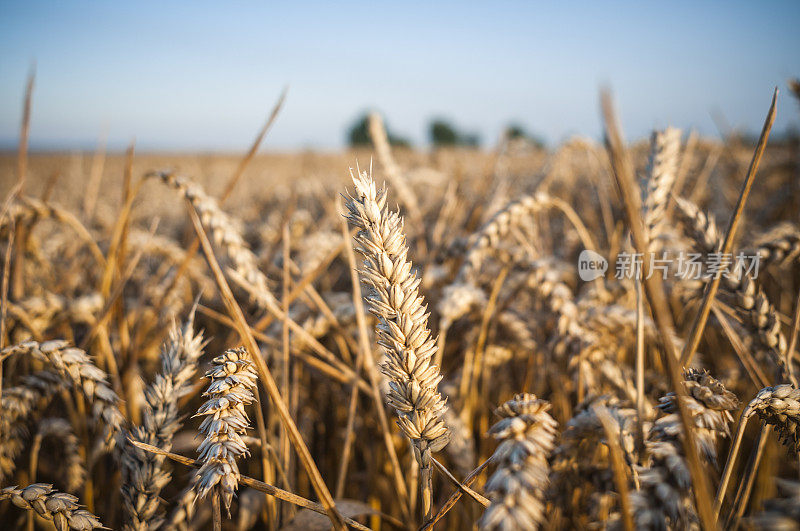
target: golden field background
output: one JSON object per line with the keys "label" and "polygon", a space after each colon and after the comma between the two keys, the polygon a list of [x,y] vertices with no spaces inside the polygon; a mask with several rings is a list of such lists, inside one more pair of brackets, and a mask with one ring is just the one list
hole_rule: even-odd
{"label": "golden field background", "polygon": [[[175,433],[148,439],[183,457],[196,458],[199,420],[191,416],[204,401],[202,375],[215,355],[247,341],[202,249],[195,248],[196,231],[187,213],[196,210],[244,319],[268,367],[321,479],[343,513],[371,528],[483,528],[609,529],[708,525],[708,512],[729,459],[732,478],[718,516],[720,526],[770,528],[793,517],[800,415],[791,399],[767,402],[748,424],[740,416],[765,387],[790,383],[797,355],[786,343],[796,334],[800,280],[800,151],[796,138],[768,142],[733,247],[768,254],[757,282],[723,285],[685,379],[678,383],[692,409],[692,440],[701,450],[699,464],[687,458],[664,357],[683,348],[703,297],[703,283],[669,278],[664,294],[676,334],[666,339],[643,304],[644,317],[637,320],[636,282],[614,278],[614,258],[631,248],[626,214],[606,147],[588,138],[574,138],[549,150],[507,139],[491,150],[466,149],[269,153],[249,159],[231,195],[220,208],[189,183],[218,198],[242,165],[243,154],[30,153],[24,192],[8,208],[16,225],[2,224],[2,249],[9,249],[9,276],[4,345],[26,345],[34,355],[7,354],[3,374],[3,408],[11,408],[27,384],[23,377],[49,365],[38,353],[45,340],[61,338],[82,347],[120,399],[102,407],[120,408],[117,446],[95,455],[104,422],[72,414],[80,403],[85,377],[64,384],[67,391],[30,410],[7,410],[0,459],[4,486],[46,481],[62,491],[68,483],[82,505],[110,528],[208,529],[222,513],[222,529],[325,529],[329,524],[323,507],[299,508],[325,499],[287,437],[276,409],[262,388],[260,403],[248,406],[250,455],[237,459],[242,478],[261,479],[305,500],[281,501],[241,480],[229,519],[205,498],[191,505],[192,468],[165,460],[148,462],[148,453],[126,442],[139,426],[154,426],[154,397],[148,393],[170,348],[172,323],[186,323],[199,296],[194,326],[208,341],[183,396],[162,398],[175,409]],[[411,274],[416,274],[443,379],[430,389],[447,401],[448,446],[434,454],[442,467],[473,490],[450,507],[446,502],[459,490],[436,468],[427,492],[416,440],[394,424],[395,410],[382,402],[390,387],[376,367],[387,359],[374,330],[389,319],[378,310],[364,314],[351,276],[350,237],[343,237],[344,194],[354,193],[349,168],[370,168],[375,182],[388,185],[387,208],[403,215]],[[696,232],[707,228],[706,215],[715,218],[721,238],[736,204],[756,146],[736,136],[720,141],[685,132],[667,157],[648,139],[626,146],[638,182],[666,208],[650,236],[662,249],[674,252],[703,248]],[[32,451],[27,443],[48,416],[67,418],[80,441],[72,451],[53,440]],[[46,527],[54,517],[20,501],[22,509],[1,505],[0,518],[17,526]],[[591,247],[613,265],[597,281],[583,282],[576,268],[579,253]],[[0,191],[6,196],[17,181],[18,154],[0,154]],[[65,481],[61,459],[71,453],[84,472],[79,481]],[[514,465],[496,449],[523,444],[527,457]],[[693,221],[684,216],[674,197],[688,199],[703,215]],[[511,415],[522,429],[504,436],[496,415]],[[730,441],[743,425],[738,460],[729,457]],[[660,183],[659,156],[672,168],[666,188]],[[702,472],[707,490],[697,493],[691,483]],[[737,486],[750,483],[753,491],[737,497]],[[265,430],[255,429],[257,416],[263,415]],[[381,297],[362,284],[363,296]],[[168,479],[154,487],[160,470]],[[388,425],[376,413],[385,407]],[[122,209],[127,192],[132,210]],[[168,174],[144,177],[155,169]]]}

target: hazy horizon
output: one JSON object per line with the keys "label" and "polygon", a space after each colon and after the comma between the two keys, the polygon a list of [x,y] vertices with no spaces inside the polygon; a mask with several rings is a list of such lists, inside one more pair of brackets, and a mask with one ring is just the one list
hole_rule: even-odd
{"label": "hazy horizon", "polygon": [[775,134],[800,126],[800,112],[786,89],[786,79],[800,75],[800,2],[780,1],[753,4],[735,1],[723,4],[684,2],[654,5],[625,2],[572,4],[564,7],[513,2],[473,5],[450,3],[404,5],[352,3],[261,6],[176,2],[163,6],[145,1],[134,6],[84,2],[67,5],[38,2],[0,5],[0,148],[16,146],[27,74],[35,61],[36,76],[31,129],[31,149],[90,150],[105,136],[110,150],[123,149],[134,137],[140,149],[154,152],[244,150],[260,127],[284,86],[289,86],[287,101],[265,145],[266,150],[338,149],[346,144],[346,129],[368,108],[381,111],[392,130],[417,145],[426,145],[428,122],[442,116],[464,131],[477,133],[485,146],[494,144],[504,126],[514,121],[553,144],[575,134],[599,138],[598,89],[604,85],[613,89],[626,137],[635,140],[666,124],[717,136],[712,113],[722,115],[732,128],[750,133],[760,130],[774,86],[781,88]]}

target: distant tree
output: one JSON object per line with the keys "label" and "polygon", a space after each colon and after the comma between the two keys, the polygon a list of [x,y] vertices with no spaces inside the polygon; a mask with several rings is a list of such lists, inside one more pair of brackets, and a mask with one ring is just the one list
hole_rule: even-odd
{"label": "distant tree", "polygon": [[506,136],[508,139],[527,138],[527,134],[523,128],[523,127],[518,124],[513,123],[506,127]]}
{"label": "distant tree", "polygon": [[430,140],[433,145],[438,147],[443,146],[451,146],[459,144],[459,135],[452,125],[442,120],[437,119],[431,122],[429,129]]}
{"label": "distant tree", "polygon": [[[347,132],[348,142],[351,147],[362,147],[371,145],[371,138],[369,132],[369,113],[364,113],[361,117],[352,124]],[[406,139],[395,135],[389,130],[387,124],[387,134],[389,142],[392,146],[408,148],[411,143]]]}
{"label": "distant tree", "polygon": [[520,125],[515,123],[513,123],[507,126],[505,134],[508,139],[521,139],[526,140],[538,148],[543,148],[545,144],[543,140],[539,136],[530,134]]}
{"label": "distant tree", "polygon": [[473,133],[461,133],[450,123],[441,119],[435,119],[430,123],[429,130],[429,135],[431,143],[436,147],[451,146],[463,146],[476,147],[480,145],[480,136]]}
{"label": "distant tree", "polygon": [[362,147],[370,144],[371,142],[369,134],[368,119],[368,115],[366,113],[349,127],[348,134],[348,142],[351,147]]}

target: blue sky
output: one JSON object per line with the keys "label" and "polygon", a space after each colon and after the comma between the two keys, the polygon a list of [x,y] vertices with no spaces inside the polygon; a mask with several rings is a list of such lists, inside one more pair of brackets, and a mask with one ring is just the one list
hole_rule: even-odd
{"label": "blue sky", "polygon": [[605,83],[613,88],[627,137],[645,136],[652,128],[670,125],[718,134],[710,113],[718,111],[734,126],[751,132],[760,129],[774,85],[782,89],[775,131],[800,123],[800,112],[785,88],[786,78],[800,74],[800,1],[720,2],[349,2],[291,3],[199,2],[0,2],[0,147],[16,144],[26,75],[35,60],[37,75],[31,136],[33,148],[91,148],[105,134],[112,148],[124,147],[134,136],[140,149],[245,149],[262,123],[284,85],[290,85],[286,105],[266,143],[268,149],[337,148],[344,144],[346,127],[365,108],[381,109],[393,130],[422,144],[430,118],[441,116],[493,143],[504,125],[515,120],[555,143],[575,133],[599,138],[598,88]]}

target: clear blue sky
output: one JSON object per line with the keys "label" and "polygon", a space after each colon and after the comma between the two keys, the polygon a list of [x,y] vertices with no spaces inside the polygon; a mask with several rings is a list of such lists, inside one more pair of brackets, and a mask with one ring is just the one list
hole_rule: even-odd
{"label": "clear blue sky", "polygon": [[393,130],[418,142],[425,142],[429,118],[442,115],[493,144],[503,125],[515,120],[555,143],[574,133],[599,137],[598,87],[606,83],[613,88],[628,138],[646,135],[651,128],[672,125],[716,135],[711,111],[720,111],[732,125],[751,132],[760,129],[774,85],[782,88],[776,131],[800,122],[800,111],[785,89],[787,77],[800,75],[800,1],[714,2],[359,2],[279,3],[209,2],[10,2],[0,0],[0,146],[13,146],[17,138],[26,74],[35,60],[37,74],[31,137],[33,147],[91,148],[104,133],[112,148],[122,147],[135,136],[141,149],[245,149],[259,128],[284,85],[291,85],[285,107],[266,144],[271,149],[342,146],[347,125],[366,107],[382,110]]}

